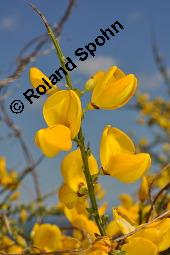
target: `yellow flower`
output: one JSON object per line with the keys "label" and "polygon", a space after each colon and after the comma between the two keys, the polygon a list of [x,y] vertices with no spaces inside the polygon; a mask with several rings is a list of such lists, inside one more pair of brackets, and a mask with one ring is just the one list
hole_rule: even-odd
{"label": "yellow flower", "polygon": [[147,239],[140,237],[142,238],[136,238],[130,239],[130,240],[127,244],[123,245],[122,250],[123,251],[125,251],[125,254],[128,255],[158,255],[158,253],[156,245]]}
{"label": "yellow flower", "polygon": [[[36,88],[40,85],[44,85],[46,88],[47,94],[53,94],[58,91],[58,87],[55,85],[53,85],[47,76],[37,68],[35,67],[31,67],[29,73],[29,77],[31,85],[35,88]],[[50,88],[43,82],[42,78],[45,79],[51,88]]]}
{"label": "yellow flower", "polygon": [[62,237],[61,232],[58,226],[50,224],[44,224],[38,225],[40,224],[35,224],[32,231],[31,236],[33,241],[33,245],[39,249],[47,252],[59,250],[62,246],[62,241],[61,243]]}
{"label": "yellow flower", "polygon": [[134,74],[125,75],[117,66],[112,66],[108,71],[104,72],[98,72],[94,77],[90,79],[86,85],[86,87],[94,88],[92,94],[91,102],[89,106],[90,109],[100,109],[112,110],[120,107],[127,103],[131,98],[134,94],[137,86],[137,80]]}
{"label": "yellow flower", "polygon": [[26,246],[26,242],[25,241],[22,237],[18,235],[16,238],[17,244],[12,240],[8,237],[6,236],[2,236],[4,237],[0,238],[0,252],[10,254],[21,254]]}
{"label": "yellow flower", "polygon": [[28,213],[26,209],[21,209],[19,216],[19,219],[21,223],[25,223],[28,217]]}
{"label": "yellow flower", "polygon": [[0,157],[0,178],[2,178],[6,176],[7,175],[6,170],[6,161],[5,157]]}
{"label": "yellow flower", "polygon": [[139,212],[139,204],[134,202],[131,196],[127,194],[123,194],[119,196],[120,201],[121,199],[121,204],[116,208],[118,213],[119,214],[129,221],[133,223],[134,224],[138,222]]}
{"label": "yellow flower", "polygon": [[149,196],[149,189],[148,182],[146,176],[143,176],[140,187],[139,192],[139,197],[141,201],[145,201]]}
{"label": "yellow flower", "polygon": [[53,157],[62,150],[66,151],[70,150],[72,146],[71,139],[74,139],[78,133],[80,128],[82,111],[80,98],[78,96],[73,90],[62,90],[64,91],[59,91],[49,97],[46,101],[43,107],[43,112],[44,118],[46,122],[49,127],[48,128],[40,129],[36,134],[35,138],[35,142],[37,145],[47,157]]}
{"label": "yellow flower", "polygon": [[8,172],[6,164],[6,160],[5,157],[0,157],[0,184],[4,186],[8,186],[9,188],[13,188],[13,185],[14,187],[16,181],[17,175],[15,171],[12,171]]}
{"label": "yellow flower", "polygon": [[[65,183],[76,193],[81,196],[82,193],[85,193],[83,192],[87,187],[87,185],[85,177],[83,171],[83,163],[81,155],[80,149],[78,149],[71,152],[67,155],[64,158],[61,163],[61,170],[64,180]],[[96,160],[92,154],[88,157],[89,168],[91,175],[94,175],[98,173],[98,166]]]}
{"label": "yellow flower", "polygon": [[135,148],[133,143],[129,137],[125,133],[120,130],[109,125],[104,130],[101,138],[100,149],[100,158],[103,170],[104,173],[118,179],[119,180],[126,183],[130,183],[135,181],[143,176],[150,166],[151,162],[150,155],[146,153],[135,154]]}
{"label": "yellow flower", "polygon": [[170,164],[166,165],[161,171],[160,174],[157,175],[155,179],[154,184],[155,186],[160,188],[160,189],[167,185],[170,181]]}

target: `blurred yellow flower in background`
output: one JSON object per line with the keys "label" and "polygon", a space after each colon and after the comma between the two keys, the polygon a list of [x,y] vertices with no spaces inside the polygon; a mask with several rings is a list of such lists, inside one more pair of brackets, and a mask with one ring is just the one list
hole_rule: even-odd
{"label": "blurred yellow flower in background", "polygon": [[142,201],[142,202],[149,198],[149,186],[148,181],[146,176],[143,176],[141,182],[140,188],[138,193],[140,201]]}
{"label": "blurred yellow flower in background", "polygon": [[59,250],[62,246],[62,235],[60,230],[58,227],[58,226],[50,224],[44,224],[38,225],[40,224],[35,224],[32,230],[31,236],[33,241],[33,245],[37,248],[43,251],[45,251],[47,252]]}
{"label": "blurred yellow flower in background", "polygon": [[0,156],[0,185],[7,186],[12,189],[14,186],[16,182],[17,175],[16,171],[12,170],[13,171],[8,171],[6,164],[6,158]]}

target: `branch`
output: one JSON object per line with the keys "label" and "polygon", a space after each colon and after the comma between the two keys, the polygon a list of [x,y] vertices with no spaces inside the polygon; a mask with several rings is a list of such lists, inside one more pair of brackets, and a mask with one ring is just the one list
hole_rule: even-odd
{"label": "branch", "polygon": [[[45,158],[42,156],[34,163],[35,164],[31,166],[26,168],[20,175],[18,178],[18,180],[16,182],[14,187],[12,187],[12,190],[5,196],[3,200],[0,204],[0,209],[2,205],[3,206],[4,202],[5,204],[9,198],[14,192],[17,188],[20,183],[27,175],[28,174],[34,170],[42,161]],[[1,190],[0,193],[1,194],[8,190],[10,186],[10,185],[5,186],[7,187],[3,187],[5,188]]]}
{"label": "branch", "polygon": [[153,200],[151,204],[151,206],[147,216],[146,222],[148,222],[150,218],[155,205],[157,201],[164,191],[170,188],[170,183],[169,183],[163,187],[156,195]]}
{"label": "branch", "polygon": [[[49,42],[49,38],[47,34],[46,33],[42,35],[33,39],[28,43],[26,45],[20,52],[18,57],[17,58],[17,66],[13,73],[11,74],[6,78],[2,80],[0,80],[0,88],[4,87],[12,83],[20,77],[22,73],[25,69],[29,63],[35,61],[39,56],[44,54],[44,52],[41,52],[42,47],[48,42]],[[66,22],[70,16],[72,10],[75,3],[75,0],[69,0],[69,2],[65,12],[61,19],[57,24],[53,26],[53,30],[56,37],[59,37],[61,34],[61,32]],[[26,50],[31,46],[32,46],[35,45],[34,48],[31,53],[26,56],[23,56]]]}
{"label": "branch", "polygon": [[155,62],[162,77],[167,87],[167,91],[170,96],[170,75],[168,73],[167,67],[165,62],[159,51],[158,46],[155,41],[152,44],[152,50]]}
{"label": "branch", "polygon": [[[21,131],[14,123],[7,113],[5,107],[4,102],[0,101],[0,111],[2,115],[2,119],[7,126],[11,129],[14,135],[18,140],[22,149],[25,159],[26,162],[29,167],[32,165],[34,165],[34,161],[32,156],[27,146],[23,137],[23,135]],[[32,170],[32,175],[35,187],[36,195],[37,193],[37,198],[39,198],[41,197],[41,193],[39,185],[38,178],[35,172],[35,168],[33,172]]]}
{"label": "branch", "polygon": [[157,221],[170,216],[170,210],[167,211],[154,219],[153,221],[149,222],[144,224],[139,227],[138,227],[133,231],[129,233],[119,237],[115,239],[113,237],[113,241],[118,242],[124,240],[128,237],[134,234],[144,228]]}

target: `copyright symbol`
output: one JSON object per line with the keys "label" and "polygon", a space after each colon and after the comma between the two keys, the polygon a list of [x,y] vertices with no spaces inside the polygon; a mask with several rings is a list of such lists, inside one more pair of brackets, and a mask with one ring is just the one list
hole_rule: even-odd
{"label": "copyright symbol", "polygon": [[16,114],[21,113],[24,109],[24,103],[23,105],[22,101],[18,100],[14,100],[10,105],[10,110],[14,113]]}

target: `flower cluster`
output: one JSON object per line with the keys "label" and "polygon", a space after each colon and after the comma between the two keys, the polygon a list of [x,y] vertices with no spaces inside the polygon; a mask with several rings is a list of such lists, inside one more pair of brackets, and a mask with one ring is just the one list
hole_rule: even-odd
{"label": "flower cluster", "polygon": [[[65,235],[57,225],[52,225],[47,223],[34,225],[31,235],[34,253],[36,249],[47,252],[58,251],[73,251],[83,254],[95,255],[100,254],[113,254],[117,251],[131,255],[139,253],[141,249],[147,254],[157,254],[169,248],[170,244],[168,240],[168,236],[170,229],[170,222],[169,218],[161,219],[145,224],[148,215],[151,207],[148,202],[149,196],[149,180],[146,175],[151,163],[151,159],[149,153],[136,153],[134,144],[130,137],[121,130],[110,125],[105,126],[101,135],[100,146],[100,166],[95,158],[90,148],[85,146],[84,139],[82,132],[82,122],[85,116],[86,111],[100,109],[112,110],[120,107],[127,103],[134,94],[136,88],[137,80],[133,74],[127,75],[117,67],[113,66],[106,72],[100,71],[95,74],[86,82],[84,92],[71,88],[61,90],[56,87],[52,94],[48,95],[43,107],[43,115],[48,127],[38,130],[35,136],[35,143],[47,157],[52,157],[57,155],[61,151],[70,151],[63,159],[61,163],[61,173],[63,177],[63,183],[58,191],[60,203],[58,205],[58,209],[62,211],[71,224],[73,229],[72,236]],[[101,199],[104,192],[101,186],[98,182],[98,178],[100,174],[115,178],[124,183],[131,183],[141,179],[141,184],[139,192],[139,202],[134,202],[132,198],[126,194],[122,194],[121,198],[121,204],[117,208],[113,208],[113,219],[109,222],[104,220],[107,206],[105,203],[95,211],[96,198]],[[41,71],[34,67],[30,71],[30,79],[33,86],[35,86],[37,80],[40,80]],[[81,96],[87,91],[91,92],[91,100],[87,105],[85,109],[82,109]],[[120,244],[117,236],[126,235],[124,242]],[[78,149],[72,150],[73,143],[77,145]],[[104,229],[104,235],[101,230]],[[155,212],[154,217],[158,214]]]}
{"label": "flower cluster", "polygon": [[142,93],[137,96],[137,104],[141,111],[141,116],[145,116],[147,117],[146,120],[149,126],[150,125],[154,125],[160,128],[165,130],[168,134],[170,131],[170,103],[164,99],[160,97],[154,99],[150,99],[148,94],[142,94]]}
{"label": "flower cluster", "polygon": [[[169,252],[170,244],[170,198],[168,191],[170,185],[169,164],[158,174],[150,174],[151,158],[149,153],[136,150],[134,143],[124,131],[110,125],[104,126],[100,141],[99,155],[97,159],[91,150],[90,145],[86,143],[83,131],[83,121],[86,116],[86,111],[91,111],[94,115],[96,110],[115,110],[125,105],[134,96],[137,86],[137,77],[133,74],[125,74],[118,66],[112,66],[106,71],[99,70],[86,82],[83,90],[74,88],[68,72],[66,78],[67,84],[61,89],[56,85],[51,85],[49,78],[36,67],[30,68],[30,81],[33,87],[37,88],[43,78],[48,81],[52,89],[46,92],[47,97],[43,106],[43,115],[46,125],[35,133],[35,144],[42,152],[44,156],[51,158],[64,151],[66,153],[60,164],[60,168],[63,181],[58,190],[59,203],[50,210],[51,215],[62,213],[70,224],[68,228],[42,221],[42,217],[47,215],[47,211],[42,202],[43,198],[39,198],[28,206],[15,208],[8,204],[4,209],[6,213],[2,215],[2,220],[0,236],[0,254],[56,254],[107,255],[144,255],[161,255]],[[137,195],[137,199],[133,199],[130,195],[124,193],[119,197],[120,203],[112,208],[112,216],[106,215],[107,203],[102,202],[105,192],[99,181],[101,175],[107,178],[113,178],[125,184],[140,181],[140,185]],[[150,101],[144,96],[138,96],[138,105],[142,113],[148,116],[150,124],[155,124],[164,128],[169,133],[169,104],[159,99]],[[7,188],[11,189],[22,180],[23,176],[17,177],[15,173],[7,170],[5,158],[0,157],[0,184],[3,188],[2,192]],[[62,66],[64,66],[65,59],[58,42],[49,26],[45,23],[49,35],[52,39]],[[33,218],[38,220],[34,223],[31,231],[24,233],[23,229],[16,226],[17,216],[19,225],[29,224]],[[86,93],[90,93],[91,98],[84,109],[82,105],[82,98]],[[151,193],[154,188],[154,197]],[[38,206],[34,209],[36,202]]]}

